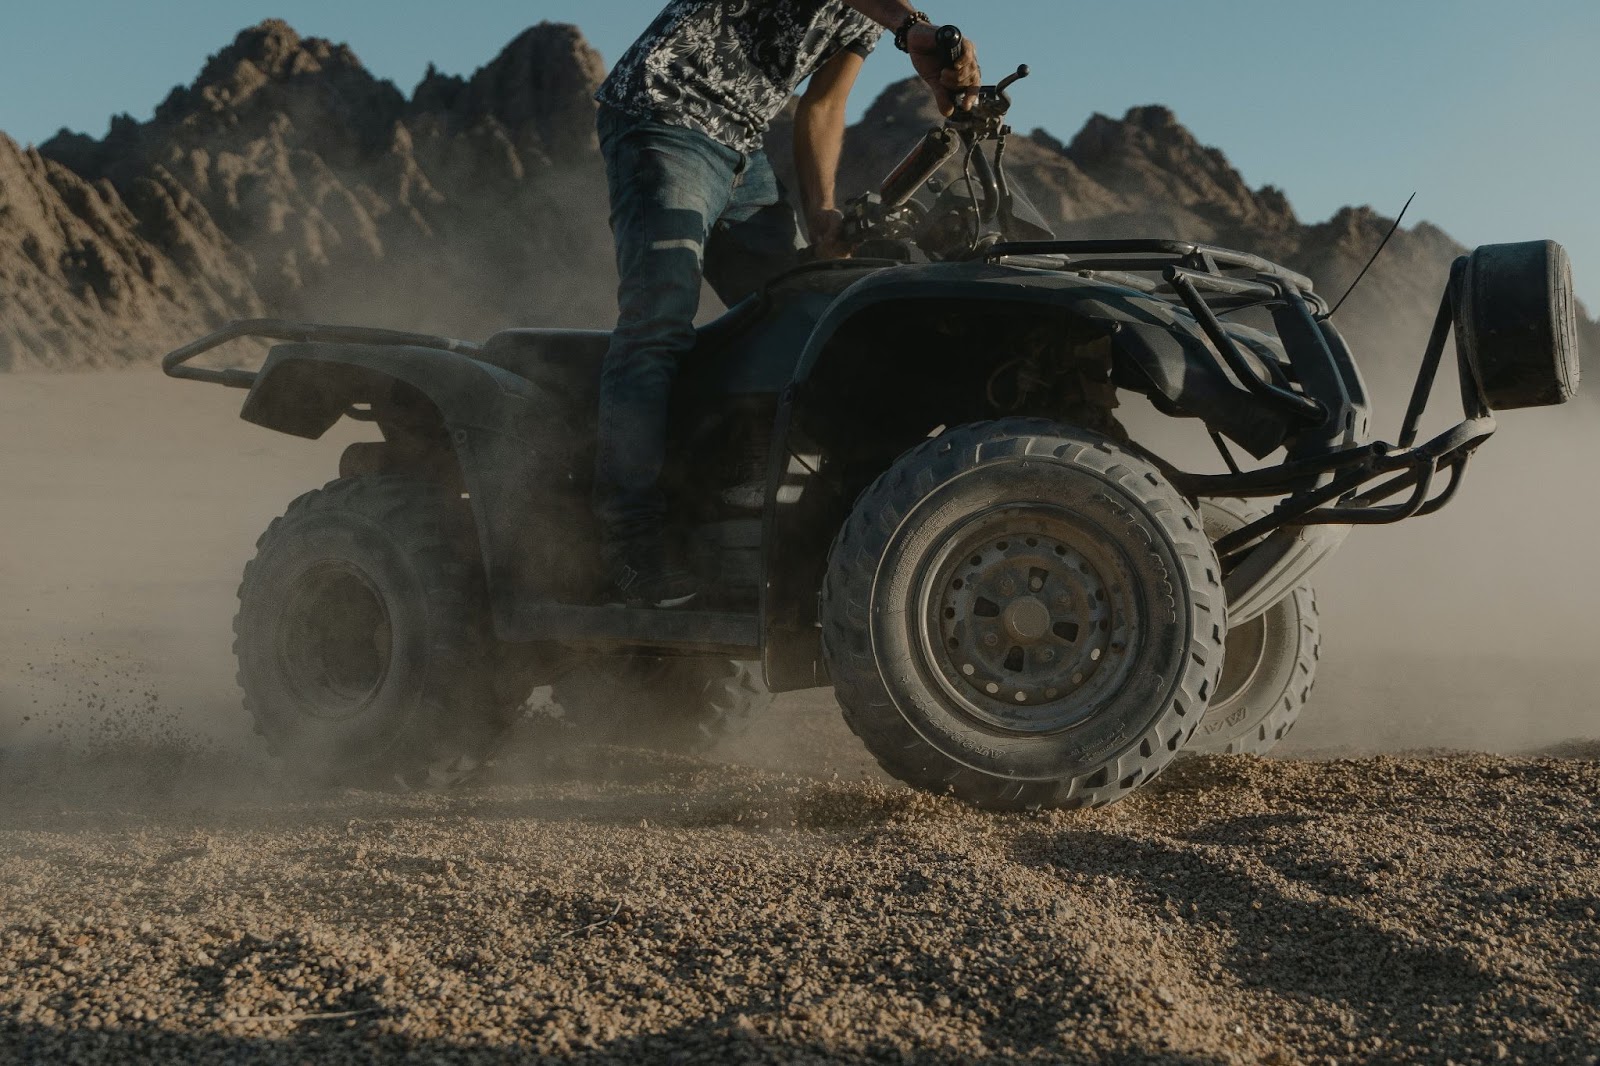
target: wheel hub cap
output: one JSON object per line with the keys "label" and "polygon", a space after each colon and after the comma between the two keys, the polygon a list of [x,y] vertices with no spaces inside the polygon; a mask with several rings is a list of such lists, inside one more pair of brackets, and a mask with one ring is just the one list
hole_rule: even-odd
{"label": "wheel hub cap", "polygon": [[1037,643],[1049,633],[1052,622],[1051,614],[1045,604],[1035,597],[1027,597],[1016,601],[1006,608],[1004,619],[1005,628],[1013,640],[1029,645]]}
{"label": "wheel hub cap", "polygon": [[391,664],[393,635],[390,620],[382,598],[363,573],[347,565],[328,563],[309,568],[290,589],[279,624],[278,645],[280,669],[305,713],[318,718],[341,720],[358,715],[372,700],[387,678]]}
{"label": "wheel hub cap", "polygon": [[1094,714],[1125,682],[1137,652],[1139,605],[1126,561],[1104,534],[1061,509],[1040,505],[1004,509],[978,516],[950,535],[932,558],[921,582],[923,629],[921,645],[934,678],[968,715],[982,724],[1012,733],[1037,734],[1067,728]]}

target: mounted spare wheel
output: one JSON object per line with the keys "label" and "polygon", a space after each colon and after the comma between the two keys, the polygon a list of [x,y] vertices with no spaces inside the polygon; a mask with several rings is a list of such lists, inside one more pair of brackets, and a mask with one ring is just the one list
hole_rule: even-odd
{"label": "mounted spare wheel", "polygon": [[1562,245],[1549,241],[1482,246],[1458,262],[1452,281],[1456,288],[1455,326],[1458,340],[1490,409],[1501,410],[1562,404],[1576,396],[1580,380],[1576,303],[1570,259]]}
{"label": "mounted spare wheel", "polygon": [[471,520],[460,497],[430,483],[400,475],[345,478],[297,499],[259,540],[257,557],[245,569],[235,627],[239,682],[258,730],[293,772],[316,783],[422,786],[454,783],[481,764],[510,723],[514,722],[535,682],[526,663],[493,640]]}
{"label": "mounted spare wheel", "polygon": [[1098,806],[1118,800],[1166,767],[1199,724],[1222,670],[1225,609],[1219,564],[1199,518],[1180,494],[1147,462],[1103,437],[1040,420],[1014,419],[965,426],[923,443],[898,460],[859,500],[834,545],[821,608],[825,654],[847,722],[887,771],[907,783],[993,809]]}
{"label": "mounted spare wheel", "polygon": [[[1185,748],[1186,753],[1266,755],[1290,733],[1310,698],[1320,653],[1320,624],[1315,592],[1307,580],[1301,582],[1265,611],[1228,628],[1222,674],[1202,722]],[[1207,498],[1199,507],[1207,534],[1213,542],[1267,513],[1242,500]]]}

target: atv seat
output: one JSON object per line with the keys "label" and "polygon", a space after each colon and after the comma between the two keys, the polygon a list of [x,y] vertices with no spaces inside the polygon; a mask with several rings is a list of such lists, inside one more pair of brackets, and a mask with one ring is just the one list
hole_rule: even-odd
{"label": "atv seat", "polygon": [[601,366],[612,335],[606,331],[586,330],[513,329],[500,332],[489,339],[478,356],[480,360],[540,385],[566,394],[594,392],[598,384]]}
{"label": "atv seat", "polygon": [[[544,386],[557,389],[569,396],[596,391],[604,358],[610,342],[611,332],[587,330],[513,329],[497,333],[486,342],[478,359]],[[767,303],[764,295],[758,294],[745,299],[721,316],[697,329],[696,353],[712,350],[737,337],[763,316]]]}

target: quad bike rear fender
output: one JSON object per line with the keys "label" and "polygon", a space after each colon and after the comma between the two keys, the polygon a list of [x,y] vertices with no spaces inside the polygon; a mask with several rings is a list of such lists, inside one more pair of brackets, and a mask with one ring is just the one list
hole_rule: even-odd
{"label": "quad bike rear fender", "polygon": [[561,414],[551,396],[520,377],[464,354],[430,347],[307,342],[274,346],[252,385],[240,416],[249,422],[296,436],[317,440],[345,416],[378,423],[394,461],[428,466],[433,476],[440,476],[440,459],[469,496],[492,599],[496,628],[504,633],[510,625],[517,590],[523,586],[529,564],[528,540],[541,534],[528,528],[527,516],[549,511],[536,505],[553,469],[564,469],[560,433],[535,441],[528,434],[539,426],[558,427]]}

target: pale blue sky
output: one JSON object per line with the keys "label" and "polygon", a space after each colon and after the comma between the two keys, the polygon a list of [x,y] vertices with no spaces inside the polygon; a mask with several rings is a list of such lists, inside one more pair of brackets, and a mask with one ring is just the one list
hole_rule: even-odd
{"label": "pale blue sky", "polygon": [[[1390,214],[1418,189],[1415,218],[1434,220],[1467,244],[1552,237],[1568,245],[1577,260],[1579,289],[1593,311],[1600,308],[1600,0],[1146,0],[1124,3],[1071,0],[923,1],[937,20],[960,22],[980,45],[990,72],[1029,62],[1037,75],[1018,92],[1017,124],[1069,137],[1094,110],[1119,115],[1134,104],[1167,103],[1204,142],[1221,147],[1250,183],[1282,186],[1304,220],[1321,220],[1346,203],[1371,203]],[[191,79],[205,59],[245,25],[276,15],[304,32],[347,41],[374,71],[410,90],[431,59],[444,71],[469,74],[527,25],[544,19],[575,22],[611,61],[660,7],[661,0],[469,0],[465,3],[335,0],[79,0],[75,3],[5,0],[0,19],[0,129],[25,142],[45,139],[61,125],[101,134],[114,111],[144,117],[175,83]],[[856,101],[858,113],[883,85],[907,74],[903,58],[887,47],[874,57]]]}

